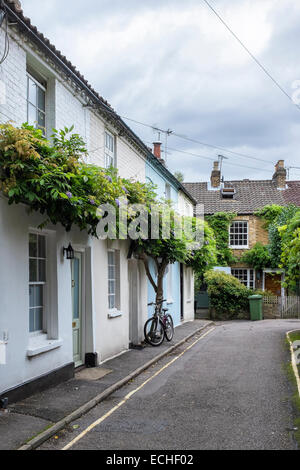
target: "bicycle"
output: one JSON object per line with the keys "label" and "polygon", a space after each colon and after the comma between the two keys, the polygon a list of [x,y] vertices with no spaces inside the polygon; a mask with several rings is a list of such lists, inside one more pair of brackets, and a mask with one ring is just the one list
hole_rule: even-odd
{"label": "bicycle", "polygon": [[174,325],[173,320],[171,315],[167,313],[169,309],[163,309],[162,306],[165,300],[161,300],[163,301],[156,303],[155,301],[147,305],[150,306],[155,306],[155,311],[153,317],[149,319],[146,323],[144,327],[144,333],[146,342],[155,347],[161,346],[165,338],[169,342],[171,342],[174,336]]}

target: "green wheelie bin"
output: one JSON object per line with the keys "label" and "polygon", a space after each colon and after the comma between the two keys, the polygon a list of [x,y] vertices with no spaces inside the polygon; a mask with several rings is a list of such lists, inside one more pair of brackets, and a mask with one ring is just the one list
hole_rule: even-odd
{"label": "green wheelie bin", "polygon": [[250,317],[252,321],[259,321],[263,320],[263,300],[262,302],[263,297],[260,295],[253,295],[249,297],[250,307]]}

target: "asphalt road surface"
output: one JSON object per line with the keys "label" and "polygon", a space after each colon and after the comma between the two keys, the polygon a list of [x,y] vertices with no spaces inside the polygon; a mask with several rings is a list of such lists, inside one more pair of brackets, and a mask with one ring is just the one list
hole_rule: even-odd
{"label": "asphalt road surface", "polygon": [[260,322],[234,322],[217,324],[215,328],[195,337],[75,422],[59,434],[41,446],[39,450],[84,450],[195,450],[238,449],[242,450],[257,449],[297,449],[292,432],[293,424],[292,387],[287,374],[286,367],[290,359],[288,349],[285,343],[285,332],[299,327],[300,321],[277,320]]}

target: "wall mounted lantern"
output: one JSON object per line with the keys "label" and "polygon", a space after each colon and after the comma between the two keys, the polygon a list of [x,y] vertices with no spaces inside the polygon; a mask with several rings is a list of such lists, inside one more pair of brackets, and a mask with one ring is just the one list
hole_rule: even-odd
{"label": "wall mounted lantern", "polygon": [[71,244],[71,242],[68,247],[69,248],[63,248],[63,253],[67,260],[73,260],[75,256],[74,250]]}

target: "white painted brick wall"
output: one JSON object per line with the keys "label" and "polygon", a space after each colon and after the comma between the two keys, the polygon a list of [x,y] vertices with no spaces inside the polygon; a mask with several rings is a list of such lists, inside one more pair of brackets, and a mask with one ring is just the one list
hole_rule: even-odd
{"label": "white painted brick wall", "polygon": [[194,206],[193,204],[187,196],[181,191],[179,191],[178,198],[178,211],[180,215],[185,216],[192,217],[194,213]]}
{"label": "white painted brick wall", "polygon": [[[10,40],[10,51],[8,56],[4,63],[0,67],[0,80],[4,83],[5,95],[3,100],[0,105],[0,122],[4,123],[10,120],[19,125],[27,119],[26,90],[27,90],[26,71],[26,52],[14,41]],[[4,32],[2,28],[0,31],[0,52],[2,56],[4,49]]]}
{"label": "white painted brick wall", "polygon": [[91,124],[90,128],[91,132],[90,137],[90,148],[91,152],[89,155],[89,163],[90,163],[104,167],[105,163],[105,131],[107,130],[116,136],[117,166],[120,176],[126,178],[132,178],[145,183],[146,173],[146,164],[144,158],[133,149],[130,144],[128,144],[124,138],[120,138],[113,130],[110,126],[106,127],[102,120],[93,113],[91,113]]}
{"label": "white painted brick wall", "polygon": [[[39,71],[48,77],[46,101],[46,117],[47,137],[51,135],[53,127],[59,130],[65,126],[69,128],[74,124],[74,131],[82,136],[90,152],[87,162],[104,167],[104,136],[106,127],[101,118],[97,116],[95,112],[83,106],[84,104],[74,93],[69,86],[64,84],[61,78],[58,78],[54,71],[49,70],[49,66],[39,59],[41,68]],[[4,123],[10,120],[20,125],[27,120],[27,84],[26,73],[27,53],[23,47],[10,37],[10,49],[9,56],[0,67],[0,79],[5,84],[6,94],[5,102],[0,105],[0,122]],[[109,125],[109,130],[116,135],[117,164],[121,177],[132,178],[145,182],[145,160],[124,138],[120,138]],[[4,31],[0,30],[0,51],[4,50]],[[36,64],[37,58],[36,54],[32,52]]]}
{"label": "white painted brick wall", "polygon": [[119,171],[121,177],[128,178],[132,178],[138,181],[145,182],[146,178],[146,164],[145,160],[140,157],[137,152],[130,147],[124,140],[123,138],[118,138],[117,149],[117,164]]}

